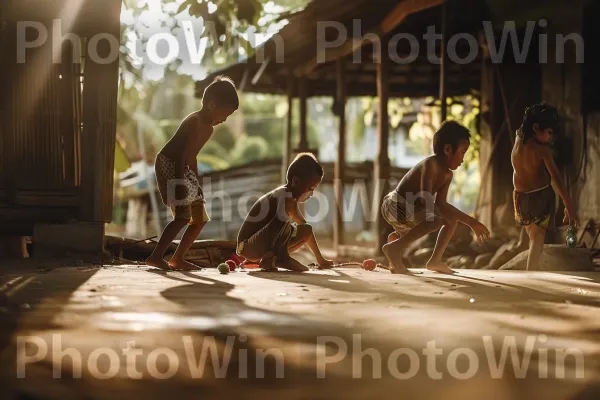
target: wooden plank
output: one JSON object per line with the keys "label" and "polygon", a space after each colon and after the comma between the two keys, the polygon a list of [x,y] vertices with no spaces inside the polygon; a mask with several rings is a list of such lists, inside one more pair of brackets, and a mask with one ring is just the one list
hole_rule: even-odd
{"label": "wooden plank", "polygon": [[374,201],[378,206],[373,210],[377,213],[375,217],[376,248],[378,252],[387,241],[387,235],[388,225],[384,219],[380,211],[382,202],[385,195],[388,191],[388,184],[390,162],[388,153],[389,143],[389,116],[388,112],[389,90],[388,86],[389,66],[389,60],[384,56],[381,61],[377,64],[377,91],[379,99],[378,110],[378,153],[374,165],[374,182],[375,190]]}
{"label": "wooden plank", "polygon": [[384,35],[390,32],[407,18],[411,14],[419,12],[439,5],[445,2],[445,0],[404,0],[399,3],[383,20],[380,25],[380,33]]}
{"label": "wooden plank", "polygon": [[[91,222],[107,222],[111,220],[112,212],[114,161],[114,149],[116,138],[116,118],[117,104],[119,59],[107,64],[96,63],[90,58],[85,60],[83,95],[83,129],[81,141],[82,151],[82,175],[81,220]],[[104,32],[110,33],[118,37],[120,30],[120,20],[114,18],[112,11],[120,11],[121,1],[112,0],[103,4],[104,10],[100,15],[104,20]],[[111,50],[110,43],[101,40],[97,45],[99,54],[110,54]]]}
{"label": "wooden plank", "polygon": [[270,62],[270,58],[266,58],[268,59],[262,63],[259,69],[254,76],[251,82],[253,84],[251,85],[256,85],[260,79]]}
{"label": "wooden plank", "polygon": [[307,82],[305,78],[301,77],[298,82],[299,102],[299,128],[299,138],[298,151],[303,152],[308,151],[307,126]]}
{"label": "wooden plank", "polygon": [[[352,38],[340,46],[328,50],[325,55],[318,55],[304,64],[299,66],[294,69],[294,74],[298,76],[305,76],[311,74],[316,69],[318,65],[330,63],[345,57],[350,54],[354,53],[358,49],[363,46],[364,42],[362,39],[358,39]],[[374,32],[369,32],[370,34],[374,34]],[[318,51],[324,51],[323,49]]]}
{"label": "wooden plank", "polygon": [[445,1],[442,5],[442,19],[441,23],[442,27],[442,36],[440,50],[440,82],[439,93],[441,112],[441,122],[445,121],[447,118],[447,83],[446,79],[447,73],[447,61],[446,50],[448,17],[447,14],[447,4]]}
{"label": "wooden plank", "polygon": [[284,183],[286,182],[287,170],[290,163],[291,162],[293,125],[293,97],[294,87],[295,81],[293,76],[290,73],[287,80],[287,91],[288,111],[286,123],[285,139],[284,144],[284,156],[282,161],[281,174],[281,182]]}
{"label": "wooden plank", "polygon": [[346,167],[345,153],[346,139],[346,115],[345,111],[346,99],[346,83],[344,73],[344,64],[343,60],[337,60],[337,100],[339,122],[338,141],[338,150],[334,174],[334,187],[336,202],[336,209],[334,223],[334,246],[336,247],[344,243],[344,222],[343,209],[344,175]]}

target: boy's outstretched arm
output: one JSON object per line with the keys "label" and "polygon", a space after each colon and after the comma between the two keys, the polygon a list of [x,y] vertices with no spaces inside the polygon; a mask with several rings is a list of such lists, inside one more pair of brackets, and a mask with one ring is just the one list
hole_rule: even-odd
{"label": "boy's outstretched arm", "polygon": [[[307,242],[309,247],[315,256],[316,260],[320,267],[327,267],[333,265],[333,261],[326,259],[322,254],[318,245],[314,232],[313,232]],[[297,202],[296,202],[291,198],[287,197],[286,200],[286,211],[291,220],[297,224],[302,225],[307,223],[305,219],[298,208]]]}
{"label": "boy's outstretched arm", "polygon": [[437,210],[441,215],[442,217],[458,221],[470,227],[477,237],[478,241],[482,243],[490,238],[490,232],[486,227],[476,219],[461,211],[447,202],[447,197],[450,184],[451,183],[453,174],[450,172],[450,177],[447,181],[437,193],[435,205]]}
{"label": "boy's outstretched arm", "polygon": [[553,155],[550,148],[542,148],[542,157],[546,167],[551,177],[552,184],[563,201],[566,211],[565,219],[569,219],[569,223],[573,223],[576,227],[578,224],[578,220],[577,213],[562,178],[559,170],[555,163]]}

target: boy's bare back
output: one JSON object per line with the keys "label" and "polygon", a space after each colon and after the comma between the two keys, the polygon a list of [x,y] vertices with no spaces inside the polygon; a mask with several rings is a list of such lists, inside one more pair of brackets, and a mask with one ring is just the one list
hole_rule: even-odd
{"label": "boy's bare back", "polygon": [[551,150],[548,146],[540,144],[533,140],[524,143],[522,138],[518,134],[512,151],[511,158],[514,171],[513,178],[513,183],[516,191],[521,192],[526,192],[538,189],[550,184],[550,177],[546,167],[545,158],[552,157]]}
{"label": "boy's bare back", "polygon": [[174,135],[165,145],[160,153],[175,161],[180,160],[184,161],[185,165],[189,166],[195,170],[197,167],[196,158],[201,149],[209,139],[213,132],[213,127],[209,121],[204,121],[199,112],[195,112],[186,117],[180,125]]}
{"label": "boy's bare back", "polygon": [[[277,215],[281,212],[280,208],[285,197],[285,188],[279,187],[264,195],[252,206],[240,229],[238,236],[238,241],[245,241],[257,232],[262,228]],[[284,196],[283,200],[281,196]]]}
{"label": "boy's bare back", "polygon": [[441,165],[435,156],[430,156],[419,163],[414,167],[410,169],[400,182],[397,188],[397,192],[404,197],[408,194],[416,195],[421,192],[426,192],[435,195],[448,181],[452,179],[452,172],[447,168]]}

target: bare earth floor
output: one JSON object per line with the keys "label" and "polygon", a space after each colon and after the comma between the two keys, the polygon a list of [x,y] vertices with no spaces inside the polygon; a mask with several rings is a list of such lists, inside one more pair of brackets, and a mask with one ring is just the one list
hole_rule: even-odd
{"label": "bare earth floor", "polygon": [[3,268],[0,277],[0,398],[5,399],[155,399],[173,398],[306,399],[596,399],[600,398],[600,273],[558,273],[461,270],[457,276],[444,276],[425,271],[419,276],[397,276],[380,269],[370,272],[353,267],[307,273],[244,271],[221,276],[216,270],[168,273],[141,266],[76,266],[45,269],[29,265]]}

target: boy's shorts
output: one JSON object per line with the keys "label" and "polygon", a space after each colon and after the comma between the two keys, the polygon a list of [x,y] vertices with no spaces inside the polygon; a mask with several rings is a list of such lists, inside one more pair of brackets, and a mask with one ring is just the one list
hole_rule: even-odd
{"label": "boy's shorts", "polygon": [[198,200],[193,203],[188,205],[178,206],[170,206],[171,213],[175,219],[184,219],[189,220],[190,225],[194,224],[198,224],[207,223],[210,219],[207,213],[204,200]]}
{"label": "boy's shorts", "polygon": [[551,185],[539,189],[527,192],[520,192],[514,191],[513,195],[515,216],[515,220],[518,225],[523,226],[529,225],[533,223],[545,229],[553,229],[555,224],[555,193]]}
{"label": "boy's shorts", "polygon": [[[205,202],[197,176],[187,165],[184,174],[184,178],[182,182],[175,182],[175,162],[162,154],[158,154],[156,159],[155,170],[159,191],[163,204],[169,207],[175,219],[188,219],[190,224],[207,223],[210,219],[206,211]],[[176,183],[185,185],[187,194],[186,198],[174,204]]]}
{"label": "boy's shorts", "polygon": [[281,221],[279,218],[275,217],[263,227],[246,240],[239,241],[237,245],[236,253],[244,258],[252,260],[260,260],[266,257],[276,257],[280,255],[287,255],[290,243],[297,235],[298,228],[296,223],[289,221]]}
{"label": "boy's shorts", "polygon": [[384,199],[382,203],[381,211],[384,218],[393,228],[398,235],[403,236],[421,222],[428,220],[432,220],[436,215],[434,211],[428,212],[424,212],[425,208],[421,205],[417,204],[409,205],[405,198],[399,195],[396,191],[391,191]]}

